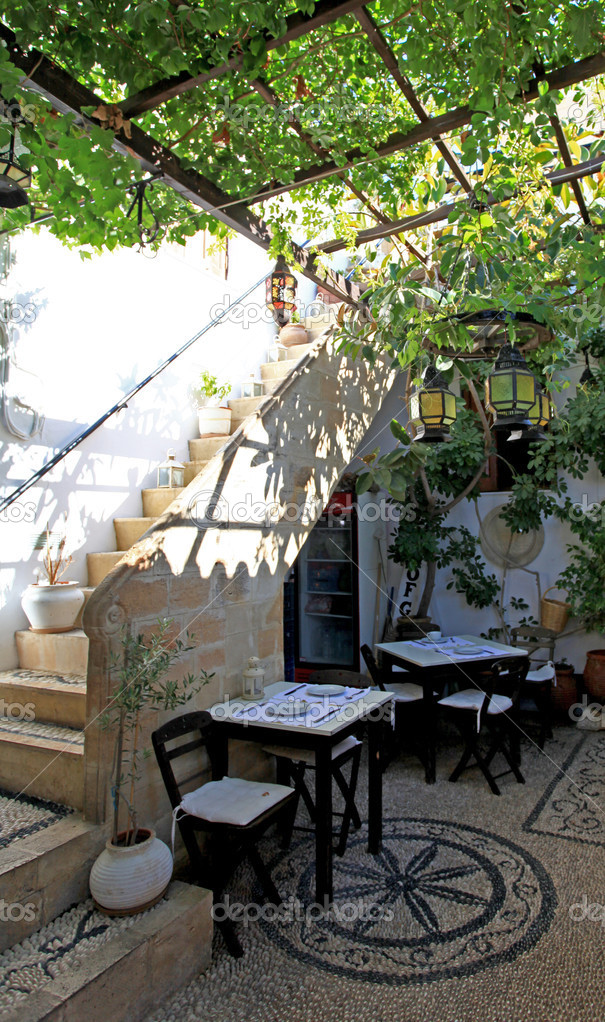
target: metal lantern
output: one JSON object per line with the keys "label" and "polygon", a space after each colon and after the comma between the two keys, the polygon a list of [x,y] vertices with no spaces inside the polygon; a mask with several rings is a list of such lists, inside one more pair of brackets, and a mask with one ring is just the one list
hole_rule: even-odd
{"label": "metal lantern", "polygon": [[260,660],[256,657],[250,657],[248,660],[248,667],[242,672],[243,682],[243,694],[242,698],[246,700],[256,700],[262,698],[264,693],[264,683],[265,671],[260,666]]}
{"label": "metal lantern", "polygon": [[534,404],[527,414],[527,416],[531,424],[531,428],[527,429],[520,429],[511,433],[509,440],[515,440],[522,439],[532,442],[543,441],[547,439],[546,434],[542,431],[550,423],[552,416],[552,408],[550,398],[548,394],[539,382],[536,382],[536,400]]}
{"label": "metal lantern", "polygon": [[536,403],[537,384],[522,355],[511,344],[505,344],[500,351],[493,372],[486,381],[486,406],[494,415],[494,429],[529,429],[532,424],[527,415]]}
{"label": "metal lantern", "polygon": [[31,186],[31,173],[18,162],[17,153],[27,151],[20,145],[18,127],[14,126],[8,145],[0,149],[0,207],[12,209],[28,205],[29,201],[26,190]]}
{"label": "metal lantern", "polygon": [[257,397],[263,395],[263,382],[259,380],[255,379],[253,372],[248,380],[242,384],[242,397],[245,398]]}
{"label": "metal lantern", "polygon": [[184,482],[185,466],[176,460],[174,450],[170,449],[167,453],[167,459],[158,466],[157,473],[157,488],[180,488],[184,487]]}
{"label": "metal lantern", "polygon": [[449,436],[451,426],[456,419],[456,407],[455,396],[448,388],[444,378],[433,366],[429,366],[424,374],[423,386],[418,388],[411,394],[409,407],[410,419],[416,429],[415,442],[433,443],[446,440]]}
{"label": "metal lantern", "polygon": [[280,326],[285,325],[289,320],[295,304],[297,285],[296,278],[287,265],[283,256],[279,256],[272,272],[266,279],[266,305],[272,312],[274,320]]}

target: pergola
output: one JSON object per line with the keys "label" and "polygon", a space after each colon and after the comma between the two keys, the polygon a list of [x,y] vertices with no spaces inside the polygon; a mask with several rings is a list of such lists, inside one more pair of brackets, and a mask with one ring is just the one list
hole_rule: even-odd
{"label": "pergola", "polygon": [[[1,24],[0,37],[6,43],[10,60],[34,89],[42,93],[60,113],[74,113],[81,125],[100,123],[99,108],[110,109],[115,135],[114,148],[135,155],[144,172],[159,176],[182,197],[266,250],[272,241],[270,228],[252,209],[274,197],[336,179],[342,182],[376,221],[373,227],[358,232],[355,242],[358,246],[446,220],[465,196],[473,196],[473,180],[448,137],[472,124],[478,110],[468,103],[432,116],[419,97],[417,88],[405,72],[405,50],[388,39],[388,28],[381,24],[380,3],[355,0],[318,0],[306,14],[296,9],[283,18],[283,30],[277,35],[266,32],[261,25],[251,25],[245,47],[233,46],[222,63],[202,68],[192,56],[190,70],[156,80],[114,104],[111,97],[97,94],[88,81],[78,79],[68,69],[69,62],[20,43],[18,34]],[[379,74],[400,92],[415,123],[375,143],[368,135],[365,144],[349,148],[327,138],[320,145],[295,115],[289,117],[285,134],[298,138],[306,157],[244,195],[225,190],[219,182],[195,169],[155,133],[138,125],[153,116],[161,118],[168,105],[198,97],[216,81],[237,82],[245,97],[254,92],[266,104],[277,109],[284,100],[279,93],[280,63],[296,43],[303,75],[314,58],[313,39],[328,26],[353,25],[374,74]],[[374,164],[388,174],[388,160],[424,143],[434,146],[449,168],[448,194],[432,208],[398,218],[387,216],[370,193],[359,186],[358,170]],[[544,93],[568,89],[605,72],[605,52],[601,51],[563,65],[549,68],[536,52],[534,76],[513,97],[527,107]],[[569,182],[582,222],[590,225],[590,215],[580,184],[581,178],[600,172],[605,152],[574,163],[562,122],[554,113],[550,120],[562,164],[545,170],[545,179],[554,186]],[[294,255],[305,275],[348,304],[356,306],[361,289],[338,274],[318,267],[318,255],[346,248],[347,240],[337,236],[310,251],[294,245]],[[246,74],[246,54],[261,48],[268,53],[266,73]],[[413,8],[402,10],[390,25],[406,18]],[[511,9],[523,14],[524,4],[512,4]]]}

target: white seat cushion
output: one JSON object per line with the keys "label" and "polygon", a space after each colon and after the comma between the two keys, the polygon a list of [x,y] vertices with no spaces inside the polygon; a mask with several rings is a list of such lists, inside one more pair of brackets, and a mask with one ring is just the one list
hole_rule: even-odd
{"label": "white seat cushion", "polygon": [[556,672],[552,661],[537,669],[528,671],[526,677],[526,681],[531,682],[541,682],[551,680],[556,681]]}
{"label": "white seat cushion", "polygon": [[[263,747],[264,751],[269,754],[297,762],[302,761],[309,765],[314,765],[315,761],[315,751],[308,749],[298,749],[286,746],[269,745]],[[356,746],[361,745],[360,741],[353,736],[349,736],[332,748],[332,761],[336,760],[342,755]]]}
{"label": "white seat cushion", "polygon": [[[471,709],[479,711],[482,707],[485,698],[485,694],[475,689],[467,689],[455,693],[439,700],[439,705],[464,709]],[[488,714],[496,714],[505,712],[512,707],[512,700],[506,696],[494,694],[491,699],[488,709]]]}
{"label": "white seat cushion", "polygon": [[423,691],[422,686],[411,682],[399,683],[391,684],[385,681],[385,686],[386,690],[393,693],[394,697],[393,702],[410,702],[419,700],[423,698]]}
{"label": "white seat cushion", "polygon": [[225,777],[221,780],[209,782],[185,795],[175,814],[180,810],[186,814],[198,817],[211,822],[245,826],[293,793],[289,786]]}

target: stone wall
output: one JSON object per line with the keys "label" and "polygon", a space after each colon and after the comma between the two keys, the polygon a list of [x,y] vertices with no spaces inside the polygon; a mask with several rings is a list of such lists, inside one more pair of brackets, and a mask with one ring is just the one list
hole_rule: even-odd
{"label": "stone wall", "polygon": [[[87,691],[87,722],[85,756],[85,816],[97,822],[106,818],[108,772],[112,751],[111,736],[99,729],[98,720],[112,693],[111,655],[119,650],[120,629],[126,622],[134,633],[150,631],[158,617],[172,618],[176,633],[190,632],[195,647],[174,676],[203,669],[215,675],[188,708],[205,708],[217,700],[242,693],[241,673],[250,655],[261,657],[268,684],[283,676],[282,588],[284,575],[295,560],[312,527],[317,512],[325,505],[393,383],[394,372],[382,363],[373,368],[336,353],[330,334],[323,336],[221,450],[94,592],[85,611],[84,628],[90,640]],[[145,764],[137,799],[141,823],[154,824],[162,836],[167,836],[170,808],[153,756]],[[233,770],[250,778],[267,772],[267,761],[258,746],[235,742]],[[143,725],[146,740],[159,722],[158,714],[148,713]]]}

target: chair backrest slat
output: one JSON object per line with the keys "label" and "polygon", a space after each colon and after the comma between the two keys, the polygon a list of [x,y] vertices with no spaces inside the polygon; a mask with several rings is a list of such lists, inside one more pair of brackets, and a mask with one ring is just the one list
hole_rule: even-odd
{"label": "chair backrest slat", "polygon": [[371,683],[371,679],[368,675],[357,672],[337,668],[333,669],[317,670],[312,672],[309,678],[309,684],[337,684],[349,687],[362,688],[367,688]]}
{"label": "chair backrest slat", "polygon": [[[213,723],[211,715],[206,711],[194,711],[180,716],[160,727],[152,735],[152,743],[167,792],[173,808],[181,803],[183,794],[172,765],[175,760],[187,755],[196,749],[205,748],[212,764],[213,756],[212,733]],[[193,740],[182,744],[171,749],[167,749],[167,743],[194,733],[198,733]]]}
{"label": "chair backrest slat", "polygon": [[361,646],[360,651],[365,662],[374,685],[379,687],[381,691],[385,691],[385,681],[383,673],[379,668],[373,653],[369,645],[365,644]]}

